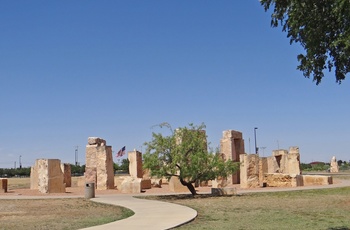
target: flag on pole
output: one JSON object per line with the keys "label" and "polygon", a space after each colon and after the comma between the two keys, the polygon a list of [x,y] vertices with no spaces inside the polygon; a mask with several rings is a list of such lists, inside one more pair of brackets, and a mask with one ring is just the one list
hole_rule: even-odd
{"label": "flag on pole", "polygon": [[116,155],[116,157],[120,157],[124,155],[125,153],[125,145],[124,147],[120,149]]}

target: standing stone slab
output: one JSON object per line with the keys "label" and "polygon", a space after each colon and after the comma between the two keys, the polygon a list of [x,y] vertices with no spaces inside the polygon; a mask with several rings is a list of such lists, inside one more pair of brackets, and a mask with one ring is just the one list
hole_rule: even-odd
{"label": "standing stone slab", "polygon": [[8,185],[8,179],[6,178],[0,178],[0,193],[7,193]]}
{"label": "standing stone slab", "polygon": [[169,181],[169,190],[173,192],[180,193],[189,192],[189,188],[188,190],[187,186],[182,185],[178,177],[174,176],[172,176]]}
{"label": "standing stone slab", "polygon": [[[243,138],[242,133],[234,130],[225,130],[227,131],[223,131],[223,137],[220,141],[220,151],[224,156],[225,160],[231,160],[235,162],[239,162],[240,160],[240,155],[245,153],[244,152],[244,142]],[[227,184],[230,185],[235,184],[239,184],[240,182],[240,173],[238,170],[236,173],[231,176],[227,178]]]}
{"label": "standing stone slab", "polygon": [[42,193],[65,193],[65,189],[64,178],[63,173],[61,169],[61,161],[57,159],[37,159],[34,165],[31,169],[31,189],[38,189]]}
{"label": "standing stone slab", "polygon": [[[88,144],[86,147],[86,168],[93,170],[94,167],[96,170],[96,182],[95,180],[96,189],[101,190],[114,189],[114,173],[112,153],[112,146],[106,146],[106,141],[100,138],[96,137],[88,137]],[[86,171],[86,179],[89,180],[91,179],[91,172]]]}
{"label": "standing stone slab", "polygon": [[129,173],[132,178],[143,178],[142,160],[142,153],[138,151],[135,150],[133,151],[128,152],[129,168]]}
{"label": "standing stone slab", "polygon": [[240,157],[240,184],[241,188],[254,188],[259,187],[259,156],[255,154],[241,154]]}
{"label": "standing stone slab", "polygon": [[338,173],[339,171],[339,167],[335,156],[333,156],[330,163],[330,172],[333,173]]}
{"label": "standing stone slab", "polygon": [[72,186],[71,173],[71,165],[66,163],[62,163],[61,165],[61,169],[64,175],[64,182],[66,187],[70,187]]}

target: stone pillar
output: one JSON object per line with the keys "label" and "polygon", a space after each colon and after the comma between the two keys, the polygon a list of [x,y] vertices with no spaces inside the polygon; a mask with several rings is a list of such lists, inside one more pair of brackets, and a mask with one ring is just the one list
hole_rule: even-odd
{"label": "stone pillar", "polygon": [[138,151],[135,150],[133,151],[128,152],[129,168],[129,174],[130,174],[132,178],[143,178],[142,160],[142,153]]}
{"label": "stone pillar", "polygon": [[268,174],[268,167],[267,158],[265,157],[261,157],[259,160],[259,183],[260,187],[263,187],[264,185],[264,176],[267,172]]}
{"label": "stone pillar", "polygon": [[297,147],[290,147],[289,154],[288,152],[287,159],[287,169],[286,173],[293,175],[295,175],[293,174],[299,175],[301,171],[300,168],[300,159],[299,148]]}
{"label": "stone pillar", "polygon": [[8,185],[8,179],[6,178],[0,178],[0,193],[7,193]]}
{"label": "stone pillar", "polygon": [[65,193],[65,186],[63,182],[64,180],[63,174],[61,168],[61,164],[60,160],[56,159],[37,159],[34,165],[31,169],[31,189],[38,189],[42,193]]}
{"label": "stone pillar", "polygon": [[339,171],[339,167],[335,156],[333,156],[330,163],[330,172],[333,173],[338,173]]}
{"label": "stone pillar", "polygon": [[[244,152],[244,141],[242,135],[242,133],[234,130],[225,130],[227,131],[223,131],[223,137],[220,141],[220,152],[224,154],[226,160],[231,160],[235,162],[239,162],[240,160],[240,155],[245,153]],[[240,172],[238,171],[229,178],[227,178],[227,184],[230,185],[235,184],[239,184],[240,182]]]}
{"label": "stone pillar", "polygon": [[240,157],[240,184],[241,188],[256,188],[260,186],[259,183],[259,156],[255,154],[241,154]]}
{"label": "stone pillar", "polygon": [[95,183],[97,189],[99,190],[114,189],[114,173],[112,153],[112,146],[106,146],[106,141],[100,138],[96,137],[88,137],[88,144],[86,147],[86,167],[85,176],[86,182]]}
{"label": "stone pillar", "polygon": [[66,187],[71,187],[71,165],[66,163],[62,163],[61,165],[61,169],[64,175],[64,182]]}

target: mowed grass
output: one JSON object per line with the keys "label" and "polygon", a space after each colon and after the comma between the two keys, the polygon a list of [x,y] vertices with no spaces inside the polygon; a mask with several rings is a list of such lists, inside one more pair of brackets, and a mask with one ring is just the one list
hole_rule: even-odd
{"label": "mowed grass", "polygon": [[44,199],[24,200],[20,199],[16,200],[4,200],[0,199],[0,229],[7,230],[22,230],[35,229],[42,230],[46,229],[55,230],[61,230],[65,229],[69,230],[80,229],[86,227],[104,224],[129,217],[134,213],[130,210],[125,208],[97,203],[83,198],[68,198],[64,199]]}
{"label": "mowed grass", "polygon": [[201,196],[194,198],[190,198],[190,196],[168,196],[154,197],[151,199],[158,199],[184,205],[192,208],[198,211],[198,217],[193,221],[178,228],[181,229],[270,229],[318,229],[334,229],[343,230],[350,229],[350,187],[340,188],[316,190],[308,190],[285,192],[253,193],[236,196],[223,197]]}
{"label": "mowed grass", "polygon": [[[79,198],[64,198],[60,199],[22,199],[8,200],[0,199],[0,230],[22,230],[35,229],[42,230],[46,229],[55,230],[72,230],[109,223],[114,221],[126,218],[134,214],[131,210],[121,207],[93,202],[87,199]],[[25,189],[30,188],[30,178],[8,178],[8,190]],[[73,183],[77,179],[73,177]]]}

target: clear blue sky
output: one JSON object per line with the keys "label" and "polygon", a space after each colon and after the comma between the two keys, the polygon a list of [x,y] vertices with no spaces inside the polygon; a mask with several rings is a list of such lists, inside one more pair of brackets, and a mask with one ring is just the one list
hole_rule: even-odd
{"label": "clear blue sky", "polygon": [[320,161],[329,161],[333,155],[342,160],[350,160],[349,147],[350,138],[349,79],[338,85],[332,75],[328,73],[319,87],[296,70],[297,62],[296,55],[304,51],[297,45],[290,45],[285,33],[270,27],[270,15],[265,13],[258,0],[240,1],[225,0],[219,1],[195,0],[163,1],[159,0],[111,1],[3,1],[0,8],[0,106],[0,168],[13,167],[20,155],[23,167],[32,166],[37,158],[57,158],[68,163],[75,163],[75,146],[79,146],[78,157],[81,164],[85,164],[85,147],[89,136],[97,136],[105,139],[115,152],[125,145],[127,150],[140,149],[144,142],[151,140],[151,131],[162,131],[151,127],[162,122],[167,122],[176,127],[204,122],[207,127],[207,135],[212,147],[218,146],[223,131],[230,129],[241,131],[245,140],[246,152],[254,152],[254,127],[258,127],[257,134],[257,145],[266,149],[259,154],[266,156],[279,147],[287,149],[291,146],[300,146],[301,162]]}

